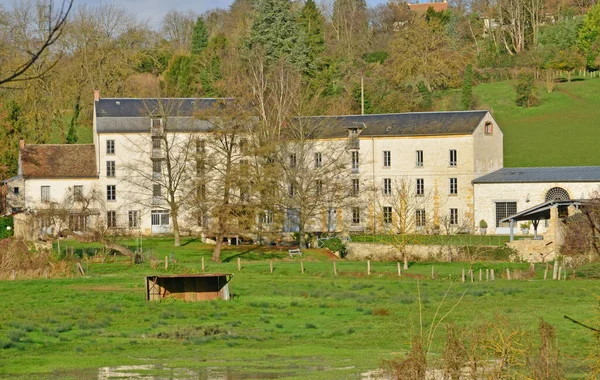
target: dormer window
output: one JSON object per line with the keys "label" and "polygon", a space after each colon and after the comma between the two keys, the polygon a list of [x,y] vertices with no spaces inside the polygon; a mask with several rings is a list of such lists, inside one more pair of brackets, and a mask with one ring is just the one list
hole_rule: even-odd
{"label": "dormer window", "polygon": [[493,133],[493,123],[491,122],[486,122],[485,124],[484,131],[486,135],[492,135]]}
{"label": "dormer window", "polygon": [[161,118],[152,118],[151,120],[152,134],[154,136],[158,136],[162,135],[163,131],[163,119]]}

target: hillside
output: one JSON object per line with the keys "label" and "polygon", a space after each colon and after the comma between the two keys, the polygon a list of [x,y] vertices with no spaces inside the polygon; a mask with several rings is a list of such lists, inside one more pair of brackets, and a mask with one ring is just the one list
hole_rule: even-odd
{"label": "hillside", "polygon": [[559,84],[551,94],[547,93],[542,83],[538,83],[538,95],[541,103],[536,107],[525,109],[514,106],[515,91],[511,81],[480,85],[474,88],[474,93],[479,103],[477,108],[483,108],[491,110],[504,133],[504,167],[542,166],[600,165],[600,155],[598,151],[600,139],[600,78],[591,79]]}

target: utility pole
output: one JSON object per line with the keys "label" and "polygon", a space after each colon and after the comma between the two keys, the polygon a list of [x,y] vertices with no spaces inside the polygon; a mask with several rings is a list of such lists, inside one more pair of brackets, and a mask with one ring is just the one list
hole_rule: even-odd
{"label": "utility pole", "polygon": [[361,115],[364,115],[364,77],[361,77]]}

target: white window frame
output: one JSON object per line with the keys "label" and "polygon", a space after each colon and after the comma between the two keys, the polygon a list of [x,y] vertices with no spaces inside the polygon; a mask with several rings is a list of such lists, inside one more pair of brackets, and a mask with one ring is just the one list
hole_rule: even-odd
{"label": "white window frame", "polygon": [[417,178],[416,181],[416,195],[419,196],[424,196],[425,193],[424,180],[423,178]]}
{"label": "white window frame", "polygon": [[50,202],[51,200],[51,191],[50,186],[41,186],[41,201],[44,202]]}
{"label": "white window frame", "polygon": [[383,167],[386,168],[390,168],[391,166],[391,151],[387,150],[385,151],[383,151]]}
{"label": "white window frame", "polygon": [[449,223],[451,226],[455,226],[458,225],[458,209],[456,208],[450,208],[450,211],[449,218],[450,216]]}
{"label": "white window frame", "polygon": [[391,195],[392,193],[391,178],[384,178],[383,181],[383,195]]}
{"label": "white window frame", "polygon": [[352,207],[352,224],[355,225],[360,224],[361,220],[360,219],[360,207]]}
{"label": "white window frame", "polygon": [[391,206],[383,206],[382,211],[382,215],[383,223],[386,224],[391,224],[393,220],[393,211]]}
{"label": "white window frame", "polygon": [[315,164],[315,168],[319,168],[322,167],[322,154],[321,152],[317,152],[314,154]]}
{"label": "white window frame", "polygon": [[415,212],[415,224],[417,228],[422,228],[426,226],[426,216],[425,209],[417,209]]}
{"label": "white window frame", "polygon": [[115,147],[115,140],[111,139],[112,140],[106,140],[106,154],[109,155],[114,155],[116,150]]}
{"label": "white window frame", "polygon": [[139,210],[129,210],[128,213],[128,222],[129,228],[139,228],[140,224],[139,215]]}
{"label": "white window frame", "polygon": [[458,193],[458,185],[457,178],[449,178],[449,194],[452,195],[457,195]]}
{"label": "white window frame", "polygon": [[116,177],[116,165],[115,161],[106,161],[106,176],[110,178],[112,178]]}
{"label": "white window frame", "polygon": [[416,150],[416,167],[423,167],[424,165],[424,157],[423,150]]}
{"label": "white window frame", "polygon": [[106,190],[106,200],[109,201],[116,201],[116,185],[107,185]]}
{"label": "white window frame", "polygon": [[449,152],[449,166],[452,167],[456,167],[457,165],[457,150],[455,149],[451,149]]}

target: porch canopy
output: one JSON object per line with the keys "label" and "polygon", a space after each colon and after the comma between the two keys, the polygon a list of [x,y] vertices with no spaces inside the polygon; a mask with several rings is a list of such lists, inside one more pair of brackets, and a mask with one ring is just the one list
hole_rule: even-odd
{"label": "porch canopy", "polygon": [[557,206],[559,214],[567,212],[569,206],[574,206],[578,207],[588,202],[588,200],[578,199],[579,200],[574,199],[572,200],[553,200],[545,202],[500,220],[501,223],[506,222],[510,222],[510,241],[514,241],[514,230],[515,222],[522,221],[531,221],[534,228],[534,239],[538,238],[537,233],[537,229],[540,220],[549,220],[551,217],[551,209]]}

